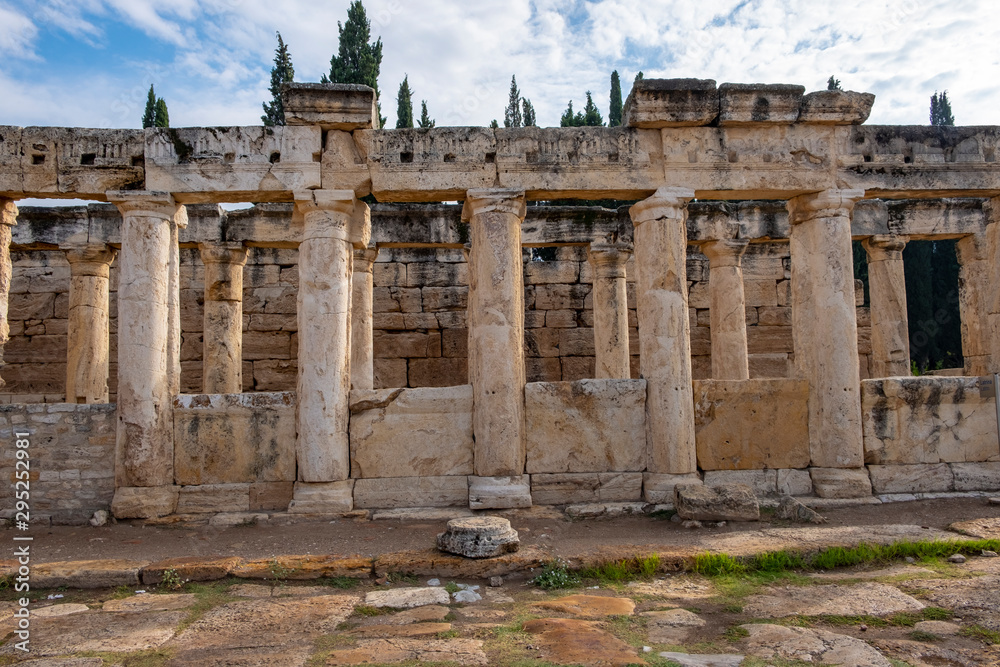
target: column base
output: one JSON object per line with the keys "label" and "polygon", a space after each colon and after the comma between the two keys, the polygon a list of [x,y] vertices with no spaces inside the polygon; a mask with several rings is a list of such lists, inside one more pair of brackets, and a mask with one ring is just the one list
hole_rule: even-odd
{"label": "column base", "polygon": [[174,513],[177,509],[180,486],[157,486],[155,487],[120,487],[116,489],[111,506],[112,513],[116,519],[145,519],[163,517]]}
{"label": "column base", "polygon": [[315,483],[299,482],[294,483],[293,498],[288,507],[288,513],[336,513],[353,511],[353,499],[354,479],[340,481]]}
{"label": "column base", "polygon": [[678,484],[702,484],[702,479],[698,473],[675,474],[653,473],[643,473],[643,498],[647,503],[658,504],[674,504],[674,487]]}
{"label": "column base", "polygon": [[486,477],[469,476],[469,509],[500,509],[525,508],[533,506],[530,490],[530,479],[528,475],[518,476]]}
{"label": "column base", "polygon": [[829,468],[811,467],[809,471],[812,479],[814,491],[818,497],[844,499],[868,497],[872,495],[872,487],[867,468]]}

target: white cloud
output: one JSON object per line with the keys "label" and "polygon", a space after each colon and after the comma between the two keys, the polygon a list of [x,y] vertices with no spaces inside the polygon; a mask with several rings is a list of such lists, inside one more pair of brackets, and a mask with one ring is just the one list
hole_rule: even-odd
{"label": "white cloud", "polygon": [[38,32],[37,28],[29,17],[17,11],[6,4],[0,3],[0,53],[5,58],[37,59],[38,55],[34,52],[33,44]]}

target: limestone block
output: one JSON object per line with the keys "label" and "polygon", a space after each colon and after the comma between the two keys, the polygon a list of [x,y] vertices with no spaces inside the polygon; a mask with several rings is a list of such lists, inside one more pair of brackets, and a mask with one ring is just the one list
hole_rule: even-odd
{"label": "limestone block", "polygon": [[886,378],[861,381],[865,463],[876,464],[1000,461],[1000,446],[997,439],[994,399],[981,397],[975,377],[922,376],[906,378]]}
{"label": "limestone block", "polygon": [[374,385],[376,388],[395,387],[404,387],[408,385],[407,376],[407,361],[404,359],[388,359],[376,358],[374,361]]}
{"label": "limestone block", "polygon": [[750,487],[757,497],[775,496],[777,492],[777,470],[771,469],[769,470],[727,470],[719,471],[705,470],[704,475],[704,484],[712,488],[734,484],[742,484]]}
{"label": "limestone block", "polygon": [[861,498],[870,496],[872,492],[871,483],[867,470],[863,468],[823,468],[813,467],[809,469],[816,495],[822,498],[833,498],[837,499],[852,498]]}
{"label": "limestone block", "polygon": [[472,388],[468,385],[454,387],[406,389],[385,389],[352,392],[350,410],[351,473],[353,478],[384,478],[449,476],[473,474]]}
{"label": "limestone block", "polygon": [[501,476],[497,477],[481,476],[469,476],[468,481],[468,501],[470,509],[504,509],[529,507],[533,504],[530,488],[530,478],[527,474],[519,476]]}
{"label": "limestone block", "polygon": [[497,147],[494,131],[488,128],[468,127],[442,127],[426,129],[366,130],[354,132],[354,138],[367,156],[372,182],[372,192],[379,200],[398,201],[435,201],[464,199],[467,190],[494,186],[496,179],[496,163]]}
{"label": "limestone block", "polygon": [[952,469],[945,463],[938,464],[890,465],[869,465],[868,469],[874,494],[943,492],[953,490],[954,484]]}
{"label": "limestone block", "polygon": [[955,491],[991,491],[1000,490],[1000,463],[954,463],[950,465],[953,474]]}
{"label": "limestone block", "polygon": [[715,521],[757,521],[760,517],[758,501],[750,487],[744,484],[731,484],[715,487],[700,484],[690,485],[679,484],[674,489],[674,505],[679,516],[684,519]]}
{"label": "limestone block", "polygon": [[186,204],[213,201],[223,192],[227,198],[241,197],[255,201],[288,201],[292,191],[321,188],[321,179],[319,157],[321,150],[321,129],[316,126],[299,126],[255,127],[177,128],[149,130],[145,136],[146,187],[151,190],[169,191]]}
{"label": "limestone block", "polygon": [[755,125],[770,123],[794,123],[798,119],[804,91],[804,87],[796,85],[776,84],[740,84],[726,83],[719,86],[720,107],[719,122],[720,126]]}
{"label": "limestone block", "polygon": [[840,125],[856,125],[864,123],[868,118],[875,100],[875,95],[870,93],[860,93],[852,91],[832,90],[810,92],[802,98],[798,122],[803,123],[816,123]]}
{"label": "limestone block", "polygon": [[383,607],[406,609],[431,605],[448,605],[450,601],[449,593],[443,588],[429,587],[410,587],[381,591],[367,592],[365,599],[366,605],[382,608]]}
{"label": "limestone block", "polygon": [[111,509],[114,516],[119,519],[138,518],[152,518],[164,516],[174,513],[177,507],[180,487],[176,486],[160,486],[158,487],[118,487],[115,491]]}
{"label": "limestone block", "polygon": [[696,442],[699,467],[705,470],[742,470],[758,468],[805,468],[809,463],[808,382],[797,379],[753,379],[744,381],[694,380]]}
{"label": "limestone block", "polygon": [[718,117],[719,109],[719,94],[714,80],[686,79],[643,79],[635,83],[625,102],[622,123],[625,127],[654,128],[708,125]]}
{"label": "limestone block", "polygon": [[88,199],[104,199],[104,193],[110,190],[143,190],[143,130],[121,130],[49,127],[26,127],[21,132],[21,165],[24,196],[69,193]]}
{"label": "limestone block", "polygon": [[519,547],[518,532],[512,529],[508,519],[491,516],[452,519],[448,522],[446,531],[437,535],[437,545],[440,550],[471,558],[486,558],[499,556],[503,554],[516,552]]}
{"label": "limestone block", "polygon": [[618,127],[581,127],[572,129],[530,127],[526,128],[503,128],[496,130],[496,169],[500,187],[525,190],[529,198],[542,199],[580,196],[633,199],[635,191],[654,190],[663,184],[659,130]]}
{"label": "limestone block", "polygon": [[354,506],[361,509],[419,507],[450,507],[467,505],[469,496],[468,478],[464,476],[428,476],[426,477],[408,477],[359,479],[354,482]]}
{"label": "limestone block", "polygon": [[642,496],[642,473],[636,472],[624,473],[577,473],[535,474],[531,475],[531,496],[534,503],[544,505],[562,505],[576,503],[618,502],[639,501]]}
{"label": "limestone block", "polygon": [[453,387],[468,384],[467,358],[433,358],[431,359],[410,359],[408,366],[409,383],[416,387]]}
{"label": "limestone block", "polygon": [[563,473],[630,471],[643,471],[646,465],[645,424],[645,400],[646,384],[644,380],[605,379],[554,383],[527,383],[525,390],[525,404],[527,447],[527,473]]}
{"label": "limestone block", "polygon": [[13,198],[20,197],[23,190],[23,183],[21,163],[22,147],[21,139],[22,135],[22,128],[14,126],[0,126],[0,194]]}
{"label": "limestone block", "polygon": [[181,395],[174,400],[174,463],[176,483],[186,485],[264,482],[293,482],[296,474],[295,451],[295,396],[289,393],[215,394]]}
{"label": "limestone block", "polygon": [[355,130],[376,128],[379,123],[374,89],[364,85],[335,83],[328,84],[318,83],[285,83],[282,88],[282,101],[287,125],[318,125],[324,130],[341,130],[349,132]]}
{"label": "limestone block", "polygon": [[778,469],[776,478],[777,490],[779,495],[797,496],[803,496],[812,495],[813,491],[812,480],[808,470],[786,469]]}
{"label": "limestone block", "polygon": [[177,513],[182,514],[213,513],[222,512],[245,512],[249,510],[250,484],[211,484],[181,487],[177,507]]}
{"label": "limestone block", "polygon": [[250,484],[250,511],[286,511],[293,497],[294,482],[256,482]]}
{"label": "limestone block", "polygon": [[328,513],[347,512],[353,510],[353,502],[354,480],[341,480],[343,481],[312,483],[295,481],[292,500],[288,507],[288,513]]}
{"label": "limestone block", "polygon": [[643,474],[643,498],[647,503],[660,504],[673,503],[674,487],[679,484],[699,484],[703,481],[698,473],[680,474],[661,474],[648,472]]}

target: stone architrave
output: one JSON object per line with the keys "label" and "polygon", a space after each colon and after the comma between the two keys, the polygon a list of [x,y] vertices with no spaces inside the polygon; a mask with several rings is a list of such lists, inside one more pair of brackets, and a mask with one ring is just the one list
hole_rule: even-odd
{"label": "stone architrave", "polygon": [[718,380],[749,380],[749,368],[746,320],[746,307],[742,265],[742,258],[749,241],[742,240],[717,240],[702,244],[701,251],[709,258],[710,264],[709,286],[711,303],[710,316],[712,378]]}
{"label": "stone architrave", "polygon": [[71,278],[69,293],[66,398],[68,403],[104,403],[108,401],[109,345],[109,278],[110,266],[117,254],[116,250],[104,244],[93,244],[65,250],[65,254],[70,266]]}
{"label": "stone architrave", "polygon": [[355,246],[366,247],[370,234],[370,219],[367,205],[357,200],[351,190],[312,190],[295,193],[296,210],[305,220],[299,251],[298,329],[297,432],[296,450],[299,482],[315,483],[348,480],[350,473],[350,452],[348,439],[351,341],[350,324],[353,260],[352,251]]}
{"label": "stone architrave", "polygon": [[353,282],[351,302],[351,390],[374,390],[373,323],[373,266],[379,250],[375,247],[353,250]]}
{"label": "stone architrave", "polygon": [[640,355],[640,374],[647,382],[646,417],[646,439],[648,454],[648,471],[652,473],[683,474],[697,471],[686,268],[686,232],[687,202],[694,197],[694,191],[685,188],[662,187],[652,196],[634,205],[630,212],[635,228],[634,235]]}
{"label": "stone architrave", "polygon": [[809,409],[810,465],[827,468],[857,468],[864,464],[863,454],[858,349],[851,235],[851,217],[855,201],[863,197],[863,190],[827,190],[817,193],[799,196],[789,200],[792,316],[793,341],[796,365],[800,375],[810,383]]}
{"label": "stone architrave", "polygon": [[[13,200],[0,198],[0,367],[2,367],[3,347],[7,342],[9,338],[8,308],[9,292],[12,275],[12,267],[9,249],[12,236],[12,228],[16,223],[18,209]],[[6,383],[0,377],[0,388]]]}
{"label": "stone architrave", "polygon": [[473,425],[475,440],[474,467],[476,475],[487,477],[517,476],[523,474],[525,463],[524,402],[525,372],[523,350],[524,324],[524,296],[521,254],[521,227],[526,211],[523,191],[499,189],[474,189],[467,192],[462,218],[470,223],[471,248],[469,259],[470,278],[468,304],[469,351],[469,375],[473,389]]}
{"label": "stone architrave", "polygon": [[625,265],[632,253],[632,248],[623,245],[593,244],[589,247],[588,259],[593,269],[593,304],[595,347],[595,379],[630,379],[630,368],[628,314]]}
{"label": "stone architrave", "polygon": [[870,373],[873,378],[909,376],[911,372],[910,365],[908,324],[906,305],[906,293],[902,253],[907,241],[907,237],[891,235],[876,235],[862,241],[867,254],[870,296],[871,328],[871,348]]}
{"label": "stone architrave", "polygon": [[171,260],[178,255],[172,244],[178,226],[186,225],[186,209],[177,203],[169,193],[149,191],[116,191],[107,193],[108,200],[117,206],[122,215],[121,248],[119,257],[118,322],[118,380],[117,399],[118,421],[115,471],[117,487],[157,487],[173,484],[173,435],[170,338],[171,324]]}
{"label": "stone architrave", "polygon": [[201,243],[200,252],[205,271],[204,284],[203,356],[203,391],[207,394],[242,393],[242,328],[243,268],[247,260],[247,248],[240,243],[211,244]]}

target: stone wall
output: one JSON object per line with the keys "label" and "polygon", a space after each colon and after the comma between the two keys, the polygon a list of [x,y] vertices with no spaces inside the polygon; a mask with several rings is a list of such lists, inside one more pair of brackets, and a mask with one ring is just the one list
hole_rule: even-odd
{"label": "stone wall", "polygon": [[83,524],[96,510],[109,508],[115,490],[114,473],[116,420],[114,404],[0,405],[0,475],[5,481],[0,487],[0,502],[5,510],[3,517],[13,516],[15,469],[14,431],[29,432],[30,474],[30,504],[32,521]]}
{"label": "stone wall", "polygon": [[[450,248],[381,248],[374,270],[375,387],[421,387],[466,385],[468,268],[463,250]],[[11,341],[5,346],[0,402],[62,402],[65,396],[69,266],[62,251],[12,251],[13,267],[10,300]],[[590,267],[584,245],[524,251],[526,376],[529,382],[573,381],[592,377],[595,371]],[[287,391],[295,389],[297,346],[296,298],[298,281],[297,249],[252,247],[244,273],[243,391]],[[790,262],[787,242],[752,243],[743,258],[751,377],[788,377],[793,365],[790,298]],[[204,270],[197,248],[181,248],[182,393],[201,393]],[[690,245],[687,265],[690,302],[692,364],[696,380],[711,376],[708,259]],[[112,263],[110,275],[111,302],[110,391],[114,401],[117,376],[117,267]],[[638,343],[634,288],[634,260],[627,264],[632,377],[638,377]],[[867,307],[857,308],[862,378],[867,378],[870,347],[870,319]]]}

